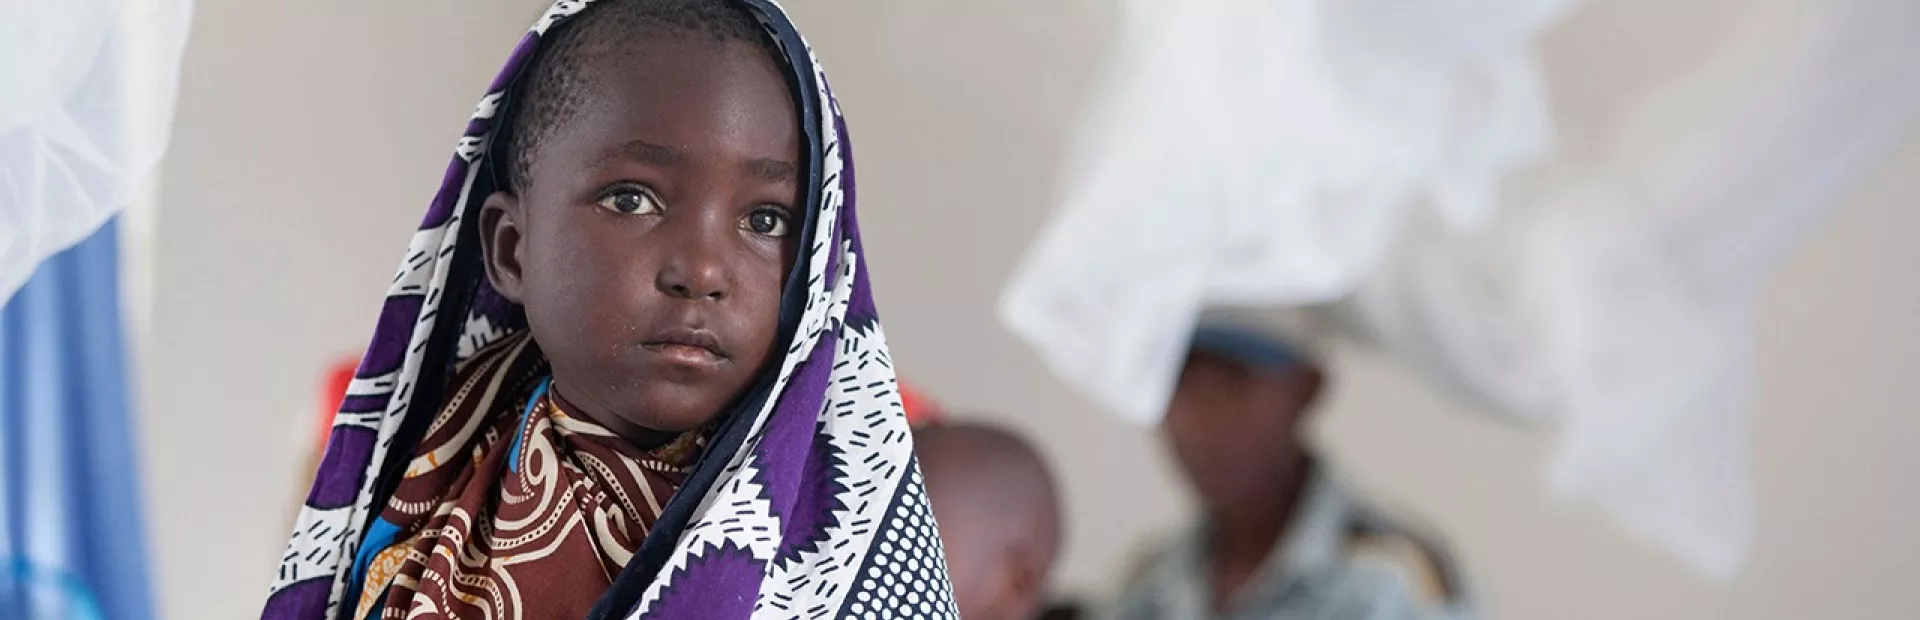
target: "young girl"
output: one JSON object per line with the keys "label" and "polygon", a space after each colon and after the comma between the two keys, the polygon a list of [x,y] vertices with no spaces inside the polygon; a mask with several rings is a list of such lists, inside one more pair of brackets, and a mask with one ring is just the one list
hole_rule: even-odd
{"label": "young girl", "polygon": [[352,383],[263,614],[267,618],[701,618],[952,617],[951,591],[868,286],[853,206],[853,169],[838,108],[810,51],[777,6],[761,0],[603,0],[557,2],[521,42],[475,114],[392,286],[370,347]]}

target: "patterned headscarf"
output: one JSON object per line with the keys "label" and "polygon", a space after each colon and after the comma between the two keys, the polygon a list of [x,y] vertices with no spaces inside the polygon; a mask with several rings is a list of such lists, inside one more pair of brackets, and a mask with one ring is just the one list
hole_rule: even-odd
{"label": "patterned headscarf", "polygon": [[[700,460],[592,614],[594,618],[719,618],[954,617],[941,544],[925,498],[885,341],[873,303],[854,210],[854,173],[845,126],[821,68],[782,10],[769,0],[739,0],[759,18],[782,53],[800,109],[806,165],[804,245],[783,292],[780,333],[788,344],[776,367],[722,416]],[[387,499],[444,398],[453,364],[525,327],[521,310],[495,293],[484,276],[476,217],[483,199],[504,184],[489,149],[513,84],[549,30],[591,2],[562,0],[549,9],[518,45],[480,103],[395,277],[372,340],[335,420],[328,446],[274,582],[263,618],[309,620],[340,618],[351,565],[375,509]]]}

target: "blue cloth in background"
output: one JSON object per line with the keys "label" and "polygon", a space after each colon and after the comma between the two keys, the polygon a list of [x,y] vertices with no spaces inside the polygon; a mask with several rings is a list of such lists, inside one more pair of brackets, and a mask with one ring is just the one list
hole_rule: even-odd
{"label": "blue cloth in background", "polygon": [[1203,323],[1195,331],[1191,339],[1190,351],[1213,353],[1250,366],[1261,368],[1287,368],[1310,365],[1310,361],[1280,338],[1253,328],[1227,323]]}
{"label": "blue cloth in background", "polygon": [[45,261],[31,279],[0,310],[0,619],[52,618],[146,620],[154,617],[149,584],[121,310],[117,225],[111,221],[87,240]]}

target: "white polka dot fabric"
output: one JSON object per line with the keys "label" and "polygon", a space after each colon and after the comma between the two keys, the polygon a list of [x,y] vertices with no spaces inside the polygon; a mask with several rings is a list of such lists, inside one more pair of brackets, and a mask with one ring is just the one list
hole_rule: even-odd
{"label": "white polka dot fabric", "polygon": [[927,504],[921,477],[916,470],[903,484],[910,487],[899,493],[878,533],[872,549],[853,584],[854,588],[838,617],[867,619],[918,618],[957,619],[936,525]]}

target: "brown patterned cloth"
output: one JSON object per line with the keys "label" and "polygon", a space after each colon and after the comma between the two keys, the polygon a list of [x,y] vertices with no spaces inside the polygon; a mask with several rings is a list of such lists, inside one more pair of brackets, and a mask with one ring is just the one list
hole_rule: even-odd
{"label": "brown patterned cloth", "polygon": [[[463,619],[584,618],[632,555],[683,480],[704,442],[701,433],[690,433],[654,451],[645,451],[585,418],[569,416],[553,404],[546,391],[547,363],[524,331],[481,351],[455,371],[445,406],[439,411],[400,483],[372,531],[395,531],[391,541],[366,566],[354,619]],[[370,535],[368,544],[383,544]]]}

